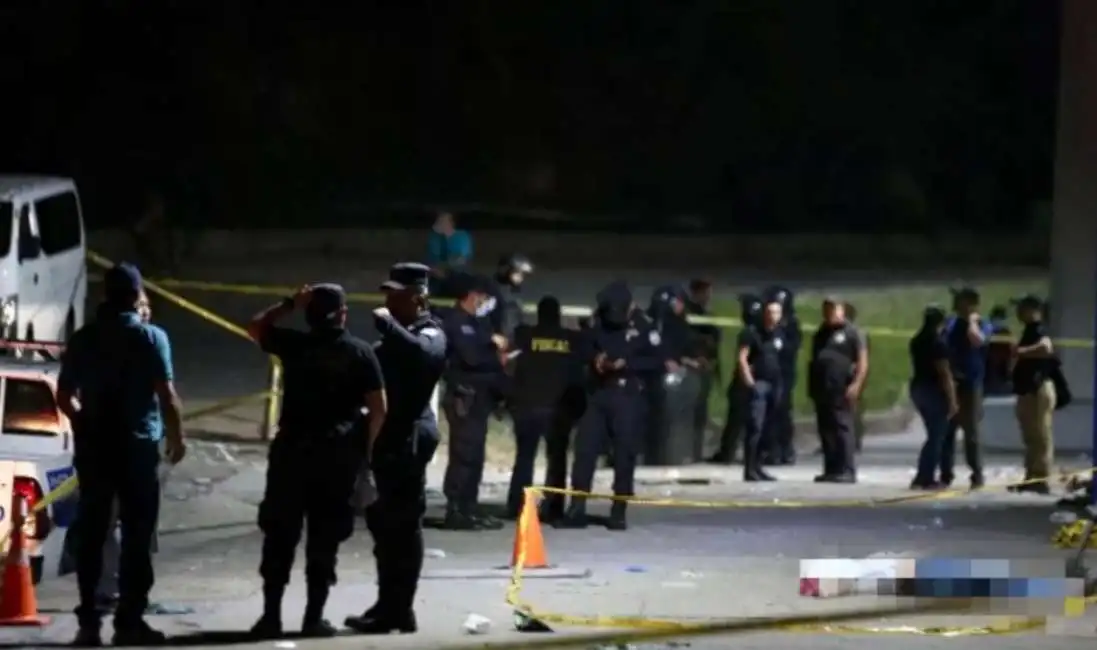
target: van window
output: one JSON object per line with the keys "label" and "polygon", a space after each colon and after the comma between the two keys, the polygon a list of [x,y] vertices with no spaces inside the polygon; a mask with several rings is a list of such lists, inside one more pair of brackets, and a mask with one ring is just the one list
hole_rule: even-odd
{"label": "van window", "polygon": [[40,380],[8,378],[6,382],[2,433],[47,436],[59,435],[62,429],[53,391],[48,384]]}
{"label": "van window", "polygon": [[80,216],[77,195],[70,191],[35,202],[35,208],[39,230],[42,250],[48,256],[68,251],[79,246],[82,240]]}
{"label": "van window", "polygon": [[6,257],[10,251],[13,239],[12,235],[14,227],[14,206],[11,202],[5,201],[0,201],[0,257]]}

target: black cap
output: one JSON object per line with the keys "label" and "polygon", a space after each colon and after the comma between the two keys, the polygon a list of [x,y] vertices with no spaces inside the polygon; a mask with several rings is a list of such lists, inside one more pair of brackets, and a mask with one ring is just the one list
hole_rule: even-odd
{"label": "black cap", "polygon": [[121,262],[112,267],[104,275],[105,295],[107,302],[124,301],[132,299],[141,291],[143,284],[141,273],[135,265],[125,262]]}
{"label": "black cap", "polygon": [[390,267],[388,280],[381,284],[381,289],[396,291],[411,290],[426,292],[429,283],[430,267],[417,263],[398,263]]}
{"label": "black cap", "polygon": [[1027,308],[1042,309],[1044,305],[1044,300],[1034,294],[1026,294],[1013,300],[1013,304],[1020,308]]}
{"label": "black cap", "polygon": [[954,298],[976,302],[980,301],[980,294],[974,287],[967,285],[951,289]]}
{"label": "black cap", "polygon": [[463,299],[473,293],[488,294],[489,282],[482,277],[469,272],[456,272],[449,279],[449,289],[457,299]]}
{"label": "black cap", "polygon": [[306,321],[311,325],[331,324],[347,305],[345,291],[339,284],[329,283],[311,284],[310,296],[305,311]]}

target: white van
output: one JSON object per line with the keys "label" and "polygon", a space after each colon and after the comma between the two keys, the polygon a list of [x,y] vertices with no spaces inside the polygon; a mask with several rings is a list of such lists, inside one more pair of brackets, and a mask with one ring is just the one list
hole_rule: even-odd
{"label": "white van", "polygon": [[72,332],[83,325],[87,290],[86,257],[86,241],[78,192],[73,179],[54,177],[0,175],[0,338],[45,341],[65,341]]}

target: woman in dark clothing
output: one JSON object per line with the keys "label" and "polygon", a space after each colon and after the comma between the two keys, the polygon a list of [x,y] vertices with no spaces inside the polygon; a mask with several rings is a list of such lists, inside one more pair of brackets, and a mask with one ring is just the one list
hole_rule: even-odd
{"label": "woman in dark clothing", "polygon": [[909,348],[913,372],[910,384],[910,396],[925,426],[927,438],[919,456],[917,473],[911,485],[912,489],[930,490],[944,487],[936,478],[942,455],[942,448],[949,431],[949,421],[959,412],[954,380],[950,369],[948,349],[943,337],[946,315],[943,309],[931,305],[924,312],[922,327],[910,341]]}

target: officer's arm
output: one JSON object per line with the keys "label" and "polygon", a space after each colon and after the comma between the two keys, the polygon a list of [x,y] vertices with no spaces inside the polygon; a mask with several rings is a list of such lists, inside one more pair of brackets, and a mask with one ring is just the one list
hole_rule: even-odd
{"label": "officer's arm", "polygon": [[752,332],[748,329],[744,329],[739,335],[737,345],[737,370],[744,385],[748,386],[752,386],[755,382],[749,363],[749,356],[753,340]]}
{"label": "officer's arm", "polygon": [[493,291],[490,297],[494,302],[494,307],[486,316],[493,332],[497,334],[502,334],[505,330],[506,308],[503,300],[497,291]]}
{"label": "officer's arm", "polygon": [[450,333],[450,343],[458,359],[465,370],[476,372],[493,372],[502,370],[502,363],[492,347],[491,341],[485,342],[486,334],[485,330],[466,326],[460,326]]}
{"label": "officer's arm", "polygon": [[434,326],[428,326],[413,334],[392,318],[391,314],[374,314],[375,327],[379,334],[386,337],[385,341],[386,345],[391,345],[405,354],[419,354],[425,359],[441,362],[445,359],[446,343],[446,338],[440,329]]}
{"label": "officer's arm", "polygon": [[85,362],[84,343],[86,336],[83,329],[74,332],[61,356],[61,365],[57,387],[57,395],[58,407],[71,421],[75,418],[80,409],[78,398],[79,388],[79,377],[83,371],[83,366]]}
{"label": "officer's arm", "polygon": [[1051,338],[1047,335],[1046,330],[1042,324],[1037,326],[1039,339],[1036,343],[1026,346],[1018,346],[1016,352],[1018,358],[1045,358],[1053,355],[1054,350]]}
{"label": "officer's arm", "polygon": [[854,341],[856,342],[857,354],[855,373],[851,387],[858,394],[863,390],[865,381],[869,368],[869,359],[867,346],[863,337],[859,329],[855,331]]}
{"label": "officer's arm", "polygon": [[253,316],[246,329],[250,338],[258,344],[263,351],[276,356],[280,356],[293,344],[292,339],[298,334],[293,330],[277,327],[276,323],[294,310],[293,303],[288,299],[269,307]]}
{"label": "officer's arm", "polygon": [[182,405],[174,385],[174,372],[170,344],[166,332],[158,327],[150,326],[152,349],[151,361],[153,374],[154,389],[159,398],[161,412],[164,417],[165,431],[168,440],[175,443],[181,443],[183,438],[182,415]]}
{"label": "officer's arm", "polygon": [[364,395],[366,406],[369,411],[368,422],[368,453],[372,457],[372,449],[380,433],[387,415],[387,400],[383,376],[378,359],[372,348],[363,346],[358,370],[359,374],[357,378],[359,387]]}

